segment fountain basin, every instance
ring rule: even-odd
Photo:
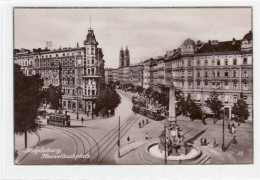
[[[177,161],[182,160],[191,160],[195,159],[200,156],[202,152],[201,151],[197,146],[192,145],[192,148],[188,154],[184,155],[185,154],[175,155],[171,155],[167,156],[167,160]],[[147,154],[148,153],[152,156],[156,158],[163,159],[165,158],[165,153],[164,151],[159,149],[159,142],[155,142],[150,144],[146,147]]]

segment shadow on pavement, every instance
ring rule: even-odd
[[[40,143],[36,146],[40,146],[48,144],[56,140],[57,139],[47,139],[40,141]]]
[[[203,130],[198,133],[186,141],[193,144],[195,140],[201,136],[201,135],[205,133],[207,129]]]

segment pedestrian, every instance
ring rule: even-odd
[[[81,120],[83,124],[84,121],[84,118],[82,116]]]
[[[142,120],[142,124],[144,127],[144,120]]]
[[[148,124],[148,119],[146,119],[146,124]]]
[[[148,140],[148,137],[147,132],[145,136],[146,140]]]
[[[201,137],[200,142],[201,146],[205,145],[204,144],[204,137]]]
[[[216,139],[215,137],[214,139],[213,146],[214,148],[218,146]]]
[[[231,134],[231,127],[229,122],[228,124],[228,129]]]
[[[129,135],[127,138],[128,144],[130,140],[130,139]]]
[[[207,146],[207,140],[205,136],[203,144],[206,146]]]

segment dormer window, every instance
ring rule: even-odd
[[[247,64],[247,58],[244,58],[243,60],[243,64]]]

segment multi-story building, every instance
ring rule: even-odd
[[[86,113],[91,114],[95,107],[95,103],[98,93],[99,93],[104,82],[104,63],[102,49],[98,47],[98,43],[96,40],[93,29],[89,29],[83,47],[76,46],[75,48],[61,48],[57,50],[42,49],[34,49],[32,52],[28,50],[14,50],[14,62],[20,65],[23,72],[27,75],[31,75],[37,73],[39,73],[44,81],[44,88],[46,88],[50,85],[56,86],[60,86],[64,95],[62,97],[62,108],[67,110],[83,112]]]
[[[113,82],[117,82],[118,80],[118,69],[112,69],[112,78]]]
[[[105,68],[105,83],[107,84],[111,81],[113,81],[113,77],[112,70],[114,69],[109,68]]]
[[[143,71],[144,65],[140,63],[141,64],[137,64],[131,65],[129,67],[129,82],[135,86],[143,87]]]
[[[246,34],[242,40],[237,40],[233,38],[231,41],[220,42],[216,40],[208,41],[206,44],[199,41],[196,43],[190,39],[185,40],[182,45],[180,54],[172,60],[173,78],[173,83],[175,87],[181,89],[185,95],[189,94],[201,105],[205,112],[209,111],[205,103],[205,102],[213,91],[217,92],[221,101],[224,103],[224,113],[227,118],[231,118],[231,111],[232,107],[239,97],[242,92],[245,96],[246,100],[249,105],[250,116],[250,120],[252,120],[253,84],[252,48],[252,31]]]

